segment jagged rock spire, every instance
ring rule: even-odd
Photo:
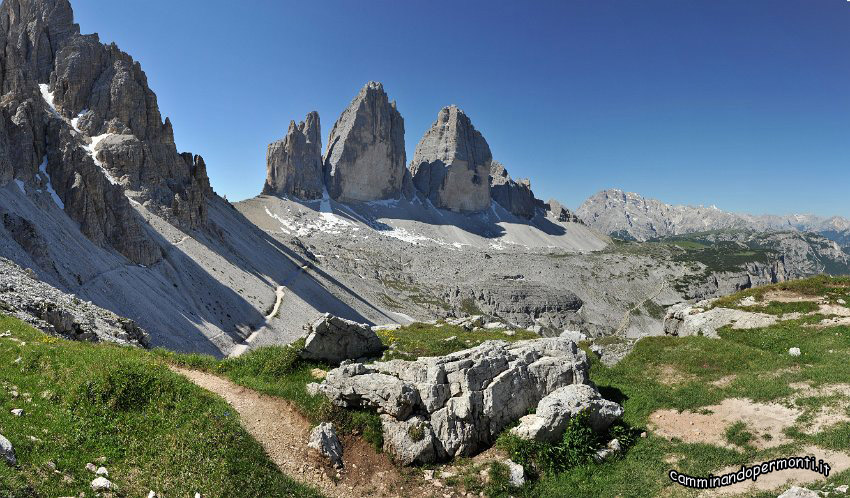
[[[269,195],[290,195],[303,199],[317,199],[323,195],[323,164],[321,152],[321,136],[319,114],[314,111],[306,116],[305,120],[296,125],[295,121],[291,121],[286,136],[281,140],[275,141],[268,146],[267,157],[267,178],[262,193]]]
[[[390,102],[380,82],[369,82],[361,90],[333,126],[324,158],[324,170],[325,180],[330,196],[342,202],[379,200],[400,197],[405,175],[406,154],[404,144],[404,122],[394,102]]]

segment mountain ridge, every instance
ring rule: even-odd
[[[846,247],[850,246],[850,220],[839,216],[822,216],[807,214],[774,215],[770,214],[757,215],[725,211],[713,206],[672,205],[656,199],[644,197],[639,194],[618,189],[605,189],[591,196],[576,210],[576,214],[590,226],[607,234],[643,241],[655,238],[714,230],[745,229],[763,232],[787,230],[818,233]]]

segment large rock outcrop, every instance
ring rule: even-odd
[[[404,122],[394,103],[389,101],[381,83],[369,82],[361,90],[333,126],[324,158],[325,183],[331,197],[341,202],[364,201],[398,198],[402,192],[406,170],[406,156],[404,140]]]
[[[344,365],[329,372],[318,390],[323,393],[336,405],[348,408],[366,407],[375,409],[381,414],[385,440],[385,448],[404,464],[433,462],[457,455],[471,455],[487,447],[503,429],[526,414],[550,393],[568,385],[588,383],[588,361],[585,354],[571,341],[561,338],[522,341],[511,344],[501,341],[488,341],[476,347],[441,357],[421,358],[415,361],[396,360],[368,365],[357,363]]]
[[[437,207],[459,212],[475,212],[489,209],[491,200],[489,179],[492,156],[489,146],[481,133],[476,130],[464,112],[454,105],[442,109],[433,125],[424,135],[417,146],[410,168],[414,186],[421,192]]]
[[[526,179],[513,180],[503,165],[496,161],[492,161],[490,169],[490,183],[491,195],[494,201],[516,216],[528,219],[534,218],[538,207],[542,207],[542,203],[535,197],[531,189],[530,180]]]
[[[320,122],[318,113],[314,111],[308,114],[305,120],[296,125],[295,121],[291,121],[285,138],[274,142],[268,146],[267,157],[267,177],[262,194],[273,195],[288,195],[307,200],[322,198],[324,187]]]

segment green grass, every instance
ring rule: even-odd
[[[389,331],[379,331],[378,334],[382,341],[388,348],[384,355],[384,360],[395,359],[415,359],[421,356],[440,356],[476,346],[487,340],[502,340],[510,342],[527,339],[539,338],[538,334],[525,330],[516,330],[513,336],[505,335],[504,330],[492,330],[482,329],[475,331],[470,331],[458,326],[443,324],[439,327],[435,325],[419,323],[415,323],[400,329]]]
[[[739,420],[728,427],[725,432],[726,440],[731,444],[741,447],[748,447],[755,437],[751,432],[747,430],[747,424]]]
[[[9,330],[13,336],[0,339],[0,432],[14,444],[20,468],[0,464],[0,497],[57,497],[91,493],[90,483],[94,476],[84,466],[103,457],[111,479],[119,488],[118,496],[146,496],[150,489],[167,496],[193,496],[197,491],[206,496],[320,496],[282,474],[264,453],[262,447],[240,426],[237,414],[227,403],[172,372],[157,356],[142,350],[109,345],[72,342],[50,337],[12,318],[0,315],[0,330]],[[24,408],[24,415],[16,418],[9,413],[12,408]],[[49,462],[55,464],[59,474],[49,469]],[[16,399],[11,394],[12,389],[20,393]]]

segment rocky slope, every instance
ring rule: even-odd
[[[152,345],[221,355],[232,351],[259,329],[278,342],[286,342],[302,334],[301,326],[321,311],[363,321],[392,321],[379,307],[365,303],[333,281],[302,273],[303,259],[259,230],[211,190],[202,157],[176,150],[170,119],[162,120],[156,99],[139,64],[115,46],[100,43],[97,35],[81,35],[68,0],[4,0],[0,8],[0,84],[3,94],[0,106],[0,255],[32,271],[40,280],[137,322],[150,333]],[[306,143],[318,147],[318,120],[309,119],[302,132]],[[276,301],[280,286],[287,287],[276,317],[265,317]],[[283,189],[303,188],[307,177],[288,185],[283,171]],[[281,164],[299,159],[291,155],[279,158]],[[403,170],[404,157],[397,158]]]
[[[150,335],[133,321],[122,317],[76,297],[62,292],[45,283],[38,281],[32,271],[26,271],[8,260],[0,257],[0,312],[11,315],[39,329],[48,334],[74,340],[97,342],[103,341],[126,345],[149,347]]]
[[[614,189],[599,192],[587,199],[577,210],[577,215],[590,226],[604,233],[622,238],[642,241],[654,238],[717,230],[794,231],[818,233],[846,247],[850,246],[850,220],[839,217],[826,218],[813,215],[789,215],[785,216],[740,214],[727,212],[714,207],[671,205],[658,200],[645,198],[638,194]]]

